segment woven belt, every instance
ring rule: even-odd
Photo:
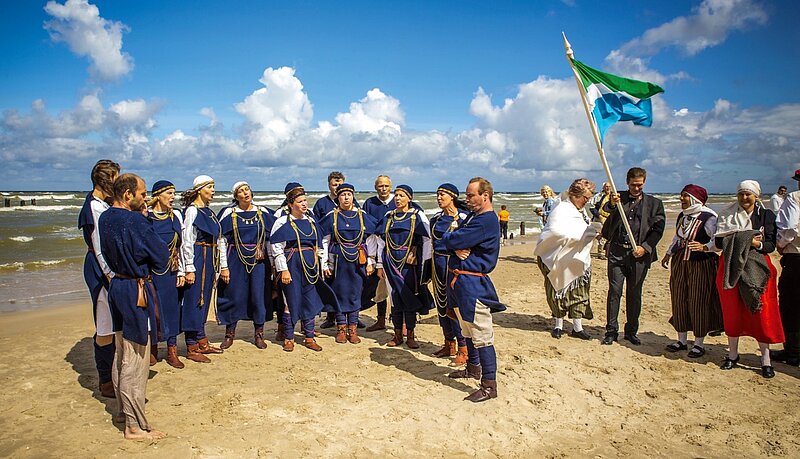
[[[205,247],[215,247],[219,244],[215,243],[199,242],[195,242],[195,245]]]
[[[478,272],[466,271],[464,270],[448,268],[448,271],[454,274],[453,278],[450,284],[451,288],[454,288],[457,278],[461,275],[467,275],[479,277],[484,277],[486,274]]]

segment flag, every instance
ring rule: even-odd
[[[572,62],[579,76],[587,97],[590,110],[595,120],[602,143],[605,132],[618,121],[631,121],[635,124],[649,127],[652,123],[652,109],[650,97],[664,91],[661,87],[653,83],[645,82],[622,77],[599,71],[573,59]]]

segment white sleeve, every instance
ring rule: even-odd
[[[367,239],[365,243],[367,252],[367,265],[371,266],[376,264],[377,249],[379,237],[375,234],[371,234]]]
[[[430,236],[425,236],[423,237],[422,258],[422,263],[432,258],[432,242]],[[428,235],[432,234],[431,233],[430,222],[424,212],[418,211],[418,215],[420,215],[420,219],[424,226],[426,230]]]
[[[195,272],[194,259],[194,247],[197,237],[197,233],[193,223],[195,221],[197,214],[197,208],[194,206],[188,206],[185,211],[185,217],[183,222],[182,231],[181,257],[184,264],[185,273],[191,273]]]
[[[276,272],[288,271],[288,266],[284,250],[285,246],[285,242],[271,243],[269,245],[269,250],[273,259]],[[270,233],[272,236],[282,225],[287,223],[287,216],[285,215],[276,220]]]
[[[777,233],[777,247],[782,248],[791,243],[794,239],[798,237],[798,224],[800,221],[800,208],[794,196],[788,195],[785,199],[783,204],[778,212],[778,216],[776,221]]]
[[[376,251],[377,257],[376,268],[383,268],[383,254],[385,246],[385,241],[380,237],[376,236],[376,247],[377,253]]]
[[[112,278],[114,277],[114,273],[113,273],[103,257],[99,232],[99,221],[100,215],[108,208],[103,206],[100,202],[93,200],[90,205],[92,213],[94,225],[91,237],[94,253],[100,267],[104,274]]]
[[[705,223],[704,230],[707,234],[712,235],[710,240],[706,245],[707,251],[711,252],[715,250],[716,246],[715,245],[715,239],[713,235],[716,233],[717,225],[717,217],[712,215]]]
[[[673,238],[667,250],[667,255],[671,255],[670,256],[674,255],[675,249],[677,245],[680,238],[677,234],[677,230],[676,233]],[[713,239],[712,237],[712,241],[713,243]]]
[[[325,235],[322,240],[322,244],[318,252],[319,257],[322,264],[323,270],[330,269],[329,259],[329,253],[330,235]]]
[[[224,269],[228,269],[227,256],[227,249],[229,243],[235,243],[235,241],[228,241],[226,237],[221,234],[218,240],[218,244],[220,255],[220,270]],[[219,219],[220,223],[227,217],[232,213],[232,209],[228,206],[223,212]]]
[[[178,276],[185,276],[185,264],[182,255],[181,257],[182,246],[177,248],[178,256]],[[175,218],[177,219],[181,226],[181,230],[183,227],[183,219],[181,213],[177,210],[173,209],[172,211]]]

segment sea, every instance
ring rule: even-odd
[[[0,206],[10,199],[11,207],[0,207],[0,313],[70,304],[89,300],[87,289],[83,279],[83,261],[87,250],[81,233],[77,227],[77,217],[88,191],[28,192],[1,191]],[[509,231],[519,240],[521,224],[525,226],[526,236],[540,232],[540,221],[533,210],[544,202],[539,193],[521,193],[499,192],[494,195],[494,209],[499,210],[501,205],[506,205],[510,213]],[[275,191],[255,191],[254,203],[276,209],[283,201],[283,193]],[[680,209],[679,194],[653,194],[663,201],[668,215],[668,226],[674,227],[674,219]],[[431,216],[438,211],[435,192],[417,192],[414,199]],[[708,205],[716,210],[736,199],[732,195],[710,195]],[[232,194],[221,192],[216,194],[211,206],[216,211],[231,203]],[[309,192],[310,208],[316,200],[324,196],[326,192]],[[357,193],[356,199],[361,203],[375,193]],[[665,237],[672,237],[672,231],[668,230]]]

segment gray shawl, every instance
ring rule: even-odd
[[[739,292],[744,302],[754,315],[762,309],[761,297],[766,288],[770,274],[770,270],[763,256],[754,249],[750,249],[753,237],[760,232],[751,229],[732,233],[723,238],[722,247],[724,257],[723,288],[730,289],[738,284]]]

